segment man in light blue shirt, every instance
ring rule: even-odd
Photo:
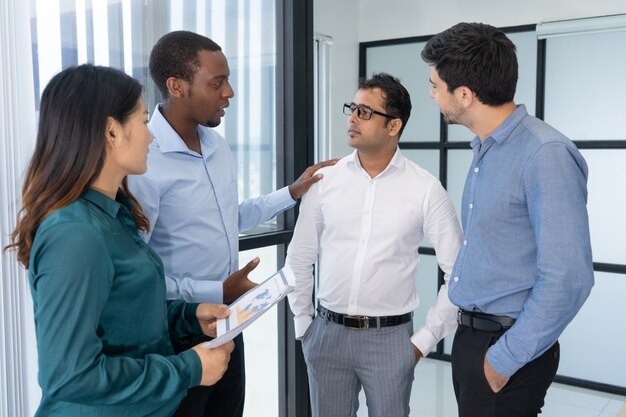
[[[165,35],[155,44],[150,57],[150,74],[163,95],[163,102],[154,110],[149,126],[154,138],[149,150],[147,174],[129,178],[129,185],[151,223],[151,234],[146,236],[148,243],[160,256],[164,264],[168,298],[191,302],[230,303],[256,285],[246,276],[259,262],[258,257],[238,272],[238,236],[240,231],[250,229],[295,205],[295,200],[303,195],[313,183],[321,179],[321,174],[312,176],[319,168],[335,163],[330,161],[310,166],[296,182],[273,193],[238,204],[237,180],[235,160],[225,140],[212,128],[218,126],[234,93],[229,81],[230,72],[226,58],[217,44],[208,38],[191,32],[177,31]],[[245,367],[243,353],[243,340],[240,336],[235,339],[235,346],[226,374],[215,386],[191,388],[174,416],[239,416],[243,414],[245,383]],[[197,344],[200,340],[173,340],[174,349],[178,351]]]
[[[557,339],[588,297],[594,281],[586,201],[587,165],[573,143],[559,132],[542,121],[529,115],[524,105],[516,106],[513,100],[517,79],[517,63],[515,47],[503,32],[489,25],[460,23],[428,40],[421,57],[430,65],[431,96],[439,106],[446,122],[464,125],[477,135],[471,143],[474,157],[465,185],[462,202],[462,219],[464,240],[455,264],[449,286],[449,299],[460,307],[459,324],[452,350],[452,370],[460,417],[535,416],[542,410],[545,394],[558,368],[559,346]]]

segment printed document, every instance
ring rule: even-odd
[[[247,292],[229,306],[230,316],[224,319],[217,319],[217,334],[216,338],[201,345],[206,348],[213,348],[224,344],[233,339],[255,320],[267,311],[275,304],[284,298],[286,295],[294,290],[295,279],[291,270],[287,264],[286,266],[260,284]]]

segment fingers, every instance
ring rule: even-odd
[[[234,349],[235,345],[233,341],[229,341],[223,345],[219,346],[218,349],[221,349],[228,353],[230,356],[230,354]]]
[[[217,328],[215,320],[210,322],[200,323],[204,334],[211,337],[216,337],[217,335],[216,326]]]
[[[245,275],[246,275],[256,268],[260,262],[260,258],[259,257],[255,257],[254,259],[247,263],[244,267],[240,269],[240,271],[245,273]]]
[[[230,311],[226,305],[222,304],[199,304],[196,312],[196,316],[201,320],[206,320],[224,318],[228,317],[230,315]]]
[[[334,165],[339,161],[339,158],[335,158],[328,160],[319,162],[308,168],[309,169],[313,169],[313,173],[314,172],[323,167]]]

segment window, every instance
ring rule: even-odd
[[[626,232],[622,215],[626,202],[623,161],[626,156],[626,130],[620,120],[626,112],[626,105],[619,99],[626,91],[626,85],[621,81],[626,70],[625,54],[615,54],[626,41],[626,15],[607,17],[514,27],[503,29],[516,45],[519,65],[519,79],[514,102],[526,104],[529,113],[545,120],[568,136],[579,147],[589,166],[588,202],[596,284],[588,301],[561,337],[562,355],[557,381],[622,394],[626,393],[626,376],[621,371],[626,365],[618,348],[625,345],[626,326],[620,319],[619,302],[612,294],[623,294],[626,277],[626,259],[621,238]],[[428,98],[428,66],[418,57],[429,36],[361,43],[361,67],[366,70],[362,77],[382,70],[398,76],[410,92],[414,108],[419,109],[411,118],[399,146],[407,156],[438,177],[447,190],[458,214],[465,178],[473,156],[469,144],[474,135],[463,126],[448,126],[441,120],[437,106]],[[418,279],[442,280],[442,273],[427,262],[421,262]],[[448,360],[453,337],[449,335],[433,356]],[[423,259],[431,259],[434,252],[427,241],[419,251]],[[598,320],[612,328],[610,332],[596,333]],[[418,309],[415,316],[415,323],[423,322],[426,312]],[[587,347],[589,339],[599,341],[591,355]],[[430,286],[418,282],[418,290],[425,291]],[[421,296],[425,303],[431,295]],[[583,365],[579,359],[587,357]]]
[[[34,94],[33,114],[38,110],[40,93],[52,76],[65,67],[87,62],[119,68],[138,79],[145,87],[144,97],[149,108],[154,108],[160,97],[149,77],[147,65],[149,51],[156,40],[166,32],[179,29],[191,30],[211,37],[221,45],[229,61],[232,81],[236,96],[219,128],[231,147],[238,163],[239,197],[243,199],[266,193],[297,177],[313,159],[304,146],[295,146],[296,137],[306,143],[312,132],[312,126],[295,123],[298,115],[312,114],[313,103],[311,95],[302,96],[295,86],[308,85],[310,79],[301,61],[292,59],[295,53],[311,54],[311,49],[292,42],[294,38],[312,37],[311,24],[292,26],[293,21],[312,20],[312,2],[289,0],[180,0],[31,0],[23,6],[30,17]],[[247,331],[251,335],[246,342],[249,387],[255,391],[248,393],[245,412],[248,417],[267,415],[306,416],[295,409],[307,409],[307,397],[287,394],[292,390],[302,391],[302,359],[296,355],[297,366],[293,366],[295,342],[287,333],[291,323],[288,307],[283,303]],[[241,239],[242,260],[257,253],[263,259],[255,278],[262,279],[283,265],[285,248],[294,224],[294,214],[290,212]],[[15,398],[15,404],[29,403],[31,412],[39,399],[35,396]],[[17,340],[18,332],[2,329],[8,340]],[[19,323],[32,329],[32,316],[27,316]],[[26,283],[19,293],[26,298],[30,297]],[[36,387],[36,380],[32,378],[25,384]],[[299,377],[297,382],[285,379]],[[299,114],[291,111],[297,106]],[[12,416],[22,413],[8,412]],[[1,200],[4,212],[5,200]]]

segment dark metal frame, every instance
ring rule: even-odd
[[[314,160],[313,79],[313,0],[276,0],[277,23],[276,115],[277,137],[276,141],[277,159],[277,185],[291,184]],[[310,417],[310,410],[306,367],[300,345],[295,339],[293,316],[285,300],[278,305],[279,392],[279,417]],[[291,239],[296,220],[296,210],[288,210],[278,224],[282,224],[281,230],[255,235],[240,237],[240,251],[275,245],[279,246],[277,264],[284,265],[287,244]]]
[[[438,141],[422,142],[400,142],[399,147],[403,149],[427,149],[440,151],[439,170],[439,180],[446,189],[447,186],[448,149],[470,149],[470,142],[448,142],[448,132],[447,127],[441,115],[440,120],[440,133]],[[543,121],[545,114],[545,86],[546,56],[547,45],[546,40],[537,40],[536,99],[535,116]],[[359,43],[359,77],[364,77],[368,74],[366,66],[368,48],[383,46],[389,46],[428,41],[433,36],[420,36]],[[554,381],[566,384],[621,395],[626,395],[626,387],[623,387],[575,378],[557,375]],[[573,141],[579,149],[626,149],[626,140],[582,141]],[[620,264],[599,263],[593,262],[594,271],[622,274],[626,274],[626,265]],[[513,33],[535,31],[536,25],[521,25],[501,28],[506,33]],[[428,358],[450,361],[450,355],[444,352],[443,341],[438,344],[436,351],[430,354]],[[420,247],[418,253],[428,255],[435,255],[434,248]],[[444,272],[438,269],[438,288],[443,284]]]

